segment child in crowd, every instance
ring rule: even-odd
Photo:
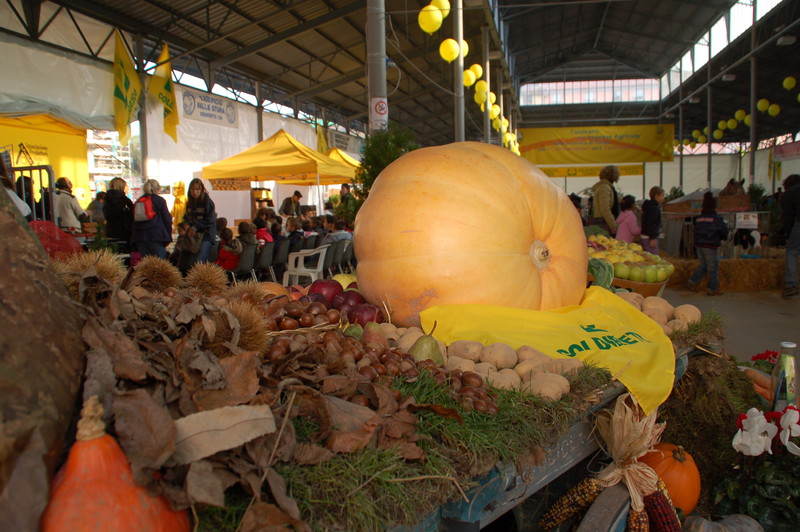
[[[219,232],[221,240],[218,255],[215,263],[226,270],[231,271],[235,270],[239,262],[240,256],[243,250],[243,243],[238,239],[233,237],[232,230],[226,227]]]
[[[617,228],[616,239],[623,242],[633,243],[635,239],[641,232],[641,228],[638,222],[634,211],[635,205],[635,198],[631,195],[625,195],[620,204],[620,213],[616,219]]]
[[[284,238],[283,231],[282,223],[282,219],[278,218],[273,221],[270,226],[270,232],[273,237],[273,241],[277,243]]]
[[[264,244],[275,241],[274,240],[273,236],[266,225],[262,227],[257,227],[255,233],[255,237],[259,245],[259,248],[264,246]]]
[[[723,294],[719,289],[719,277],[718,273],[719,261],[718,250],[723,240],[727,239],[728,233],[727,222],[715,212],[717,203],[712,192],[708,191],[704,195],[701,212],[694,220],[694,239],[695,247],[700,263],[687,283],[690,290],[698,291],[700,281],[708,274],[707,295],[712,296]]]
[[[258,244],[258,241],[256,233],[257,231],[256,226],[253,222],[243,221],[238,226],[238,240],[240,240],[243,245],[254,245]]]
[[[222,239],[220,234],[223,229],[227,228],[228,222],[225,217],[218,217],[216,220],[216,241],[221,243]]]
[[[292,217],[287,220],[286,225],[287,237],[290,241],[290,252],[296,251],[300,251],[302,248],[304,238],[300,218]]]
[[[177,225],[177,239],[176,237],[174,248],[168,259],[176,267],[184,274],[190,269],[194,261],[194,256],[190,253],[184,251],[185,243],[187,238],[186,234],[189,228],[189,224],[186,222],[179,222]]]
[[[643,203],[642,208],[641,237],[640,235],[641,244],[644,250],[654,254],[659,254],[659,239],[662,231],[661,210],[661,205],[665,199],[665,193],[663,188],[659,186],[655,186],[650,189],[649,194],[650,198]]]

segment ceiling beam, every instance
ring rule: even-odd
[[[299,34],[311,31],[321,25],[341,17],[358,10],[364,9],[365,5],[363,1],[357,1],[338,9],[332,11],[286,30],[274,34],[266,38],[249,45],[245,46],[237,51],[212,61],[212,68],[217,68],[239,60],[253,54],[266,47],[283,41]]]

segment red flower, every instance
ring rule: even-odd
[[[753,361],[764,360],[773,363],[777,362],[779,354],[777,351],[766,350],[765,352],[755,355],[750,359]]]
[[[739,430],[743,430],[743,420],[747,419],[747,417],[746,413],[740,413],[738,417],[737,422],[737,426]]]

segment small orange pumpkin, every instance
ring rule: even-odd
[[[662,442],[654,446],[653,450],[638,459],[652,468],[663,480],[675,507],[681,509],[684,515],[689,515],[696,506],[700,496],[701,484],[699,471],[692,457],[686,452],[682,446]]]
[[[264,281],[259,284],[263,288],[268,292],[275,294],[276,296],[285,295],[290,295],[289,289],[281,284],[273,282]]]
[[[419,312],[430,306],[442,304],[482,304],[539,310],[547,310],[579,303],[586,288],[587,251],[584,232],[579,215],[566,194],[533,164],[501,147],[475,142],[460,142],[411,151],[390,164],[377,178],[355,220],[354,242],[359,290],[370,303],[391,309],[392,322],[400,326],[419,325]]]
[[[96,396],[91,396],[84,405],[78,425],[77,441],[71,448],[65,463],[55,478],[47,507],[43,516],[42,532],[85,532],[101,530],[120,532],[188,532],[190,528],[187,513],[183,511],[174,511],[164,497],[154,497],[148,494],[147,490],[135,484],[130,466],[124,453],[114,438],[107,434],[102,420],[103,409]]]

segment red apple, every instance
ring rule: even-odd
[[[333,307],[341,311],[345,305],[351,307],[362,304],[366,302],[359,292],[351,289],[347,289],[335,296],[331,303]]]
[[[381,311],[377,306],[369,304],[360,304],[349,309],[348,314],[349,323],[356,323],[364,327],[365,327],[368,322],[374,321],[380,323],[384,321],[384,317]]]
[[[353,289],[357,290],[358,288],[357,283],[356,281],[352,281],[346,288],[347,289]]]
[[[339,282],[332,279],[317,279],[308,287],[308,294],[322,294],[327,300],[328,304],[333,301],[334,298],[344,290]]]

